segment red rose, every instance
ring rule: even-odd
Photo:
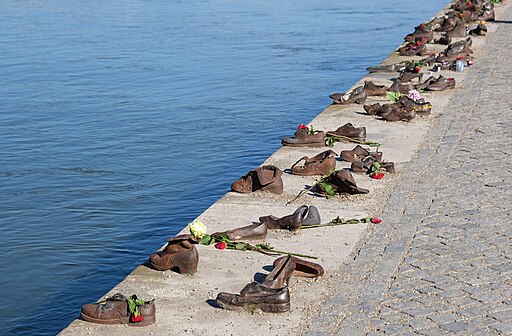
[[[302,124],[301,124],[298,126],[298,130],[302,129],[306,129],[307,131],[308,127],[306,125]]]
[[[420,23],[420,27],[423,27],[421,28],[425,27],[425,25],[423,22],[421,25]]]
[[[371,223],[376,224],[378,224],[382,222],[382,220],[381,219],[377,217],[373,217],[372,219],[371,217]]]
[[[417,46],[421,46],[422,42],[421,41],[417,41],[416,45],[417,43]]]
[[[376,179],[381,179],[385,176],[384,175],[383,173],[372,173],[370,176],[371,178]]]
[[[419,73],[421,71],[421,67],[420,66],[416,66],[414,70],[415,70],[416,73]]]
[[[221,241],[222,242],[218,242],[214,245],[216,249],[222,250],[226,249],[227,245],[225,242]]]
[[[130,322],[135,323],[137,323],[143,321],[143,319],[144,319],[142,314],[140,312],[138,316],[137,316],[133,314],[131,314],[130,318]]]

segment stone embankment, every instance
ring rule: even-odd
[[[381,142],[385,160],[395,162],[397,174],[387,174],[383,180],[374,180],[362,175],[354,175],[358,186],[369,189],[369,194],[326,199],[307,194],[286,206],[306,186],[315,183],[315,177],[300,177],[285,173],[283,177],[285,188],[283,195],[264,193],[242,194],[228,193],[198,217],[211,232],[249,225],[262,216],[272,214],[280,217],[291,213],[301,204],[316,205],[325,223],[336,217],[350,218],[377,215],[384,220],[380,225],[359,224],[305,230],[295,233],[284,231],[270,231],[266,241],[278,249],[317,256],[326,276],[317,279],[291,278],[289,285],[291,296],[291,310],[283,314],[264,314],[218,309],[213,302],[219,291],[237,293],[249,282],[262,279],[272,265],[274,257],[247,251],[217,250],[210,246],[198,246],[200,257],[198,272],[192,277],[168,271],[160,272],[141,265],[106,295],[136,293],[144,299],[156,299],[157,323],[140,328],[121,325],[101,325],[75,320],[60,335],[382,335],[441,335],[445,334],[486,335],[512,334],[510,238],[506,228],[510,220],[511,127],[510,116],[511,96],[510,47],[512,43],[512,12],[510,4],[496,6],[497,22],[488,22],[489,36],[473,38],[475,66],[463,72],[441,71],[444,76],[456,78],[457,86],[453,90],[423,94],[434,107],[430,116],[416,118],[410,122],[386,122],[365,114],[360,105],[331,105],[310,122],[316,129],[333,130],[348,122],[367,128],[367,139]],[[283,147],[266,160],[265,164],[273,164],[285,171],[301,157],[317,155],[321,149]],[[358,87],[366,80],[389,85],[392,74],[369,74],[353,86]],[[393,53],[382,63],[390,65],[409,58]],[[353,148],[355,144],[339,142],[332,148],[336,152]],[[338,161],[337,169],[349,167],[349,163]],[[369,97],[368,102],[384,102],[383,98]],[[429,49],[441,51],[443,46],[429,44]]]

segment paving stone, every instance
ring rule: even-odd
[[[490,325],[489,327],[490,329],[498,331],[498,332],[503,334],[508,335],[512,334],[512,324],[510,323],[500,323],[498,324]]]
[[[466,322],[458,321],[440,325],[440,329],[441,328],[450,332],[455,333],[459,333],[465,331],[469,328],[468,324]]]

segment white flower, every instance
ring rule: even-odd
[[[191,223],[189,225],[189,229],[191,234],[198,239],[202,238],[207,232],[207,230],[204,224],[200,221],[196,219]]]
[[[415,101],[417,101],[421,99],[421,97],[420,93],[416,90],[410,90],[407,95],[407,97]]]

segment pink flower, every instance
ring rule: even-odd
[[[214,245],[216,249],[222,250],[226,249],[227,245],[225,242],[221,241],[222,242],[218,242]]]
[[[407,97],[415,101],[417,101],[421,99],[421,97],[420,93],[416,90],[410,90],[407,95]]]
[[[374,179],[381,179],[385,176],[384,175],[383,173],[374,173],[370,174],[370,177]]]
[[[376,224],[378,224],[382,222],[382,220],[381,219],[377,217],[373,217],[372,219],[371,217],[371,223]]]

